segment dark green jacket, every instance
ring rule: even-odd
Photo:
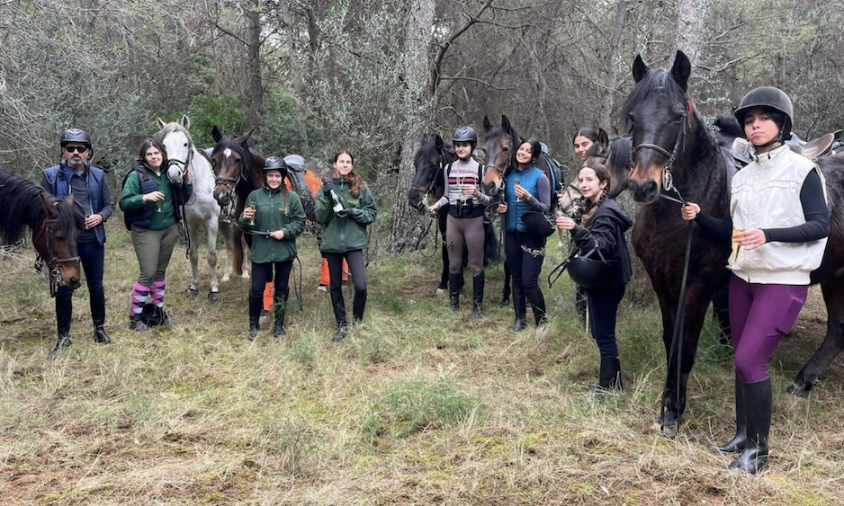
[[[166,170],[162,169],[160,176],[149,168],[146,173],[151,180],[156,184],[157,190],[163,193],[165,197],[161,204],[161,212],[157,212],[157,204],[152,202],[144,204],[143,195],[140,191],[140,182],[136,172],[130,173],[125,183],[119,205],[123,212],[140,212],[144,210],[145,205],[152,210],[149,230],[165,230],[172,226],[176,221],[174,190],[167,177]],[[188,200],[192,195],[193,188],[192,184],[187,186],[187,192],[183,197]]]
[[[283,262],[294,259],[297,255],[296,238],[304,230],[305,222],[305,214],[301,201],[294,191],[286,192],[287,200],[281,189],[272,190],[265,184],[262,188],[251,192],[245,201],[245,207],[256,204],[256,213],[254,217],[255,225],[251,225],[249,220],[242,215],[239,219],[239,224],[242,229],[264,232],[273,232],[279,230],[284,231],[284,239],[280,241],[272,238],[256,234],[252,236],[252,247],[250,256],[251,262],[258,263]]]
[[[332,186],[335,192],[340,198],[345,209],[349,209],[349,214],[342,218],[335,215],[333,210],[334,204],[330,196],[325,196],[321,189],[317,193],[318,197],[316,203],[316,220],[324,226],[321,248],[322,252],[344,253],[350,251],[359,250],[369,246],[366,226],[374,222],[377,211],[375,202],[368,187],[363,187],[357,199],[350,194],[350,182],[343,177],[332,178]]]

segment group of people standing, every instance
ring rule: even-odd
[[[169,318],[163,308],[166,285],[166,273],[178,236],[178,225],[182,218],[180,210],[193,194],[191,167],[187,167],[185,185],[172,184],[167,177],[167,156],[164,146],[155,139],[146,139],[140,146],[136,167],[125,177],[119,204],[130,232],[140,271],[130,296],[129,329],[142,332],[156,325],[169,325]],[[258,332],[265,285],[272,280],[275,294],[273,335],[277,338],[285,333],[285,313],[289,291],[289,278],[293,262],[297,256],[296,239],[305,229],[305,211],[299,196],[288,188],[291,184],[286,163],[281,157],[269,157],[263,169],[264,184],[248,196],[237,225],[253,236],[250,258],[252,265],[252,282],[249,293],[249,338],[254,339]],[[353,170],[353,157],[347,150],[335,155],[332,177],[317,191],[315,216],[324,227],[320,248],[330,271],[330,290],[337,330],[332,339],[339,342],[347,335],[348,323],[341,283],[346,265],[354,281],[353,322],[363,320],[367,296],[365,265],[363,251],[368,245],[367,227],[376,217],[375,201],[363,178]],[[44,170],[41,186],[60,200],[73,194],[75,210],[84,217],[85,228],[77,240],[79,256],[89,290],[95,342],[102,344],[114,343],[105,330],[106,309],[103,282],[106,234],[104,224],[114,211],[114,203],[103,170],[89,164],[93,149],[90,136],[81,129],[67,129],[60,136],[62,158],[59,164]],[[63,348],[71,345],[72,290],[61,286],[56,293],[57,343],[51,354],[53,358]]]
[[[755,473],[767,467],[772,391],[766,364],[783,335],[789,332],[807,297],[810,273],[820,265],[829,231],[830,213],[823,175],[814,163],[792,152],[783,142],[790,138],[794,109],[788,96],[777,88],[763,87],[746,94],[735,114],[754,150],[753,161],[733,178],[729,211],[722,217],[707,216],[693,201],[682,206],[682,219],[695,221],[709,240],[734,244],[728,267],[731,271],[729,302],[735,362],[736,435],[715,451],[740,453],[729,468]],[[633,222],[608,195],[613,182],[609,172],[602,164],[585,164],[577,173],[576,185],[582,195],[585,211],[580,220],[559,214],[554,222],[559,229],[568,230],[579,252],[595,252],[613,267],[610,275],[597,285],[583,287],[590,330],[600,352],[599,382],[593,386],[597,398],[622,387],[619,352],[615,332],[617,311],[632,274],[625,234]],[[179,207],[192,196],[190,168],[185,185],[171,185],[162,169],[167,164],[164,146],[149,138],[140,147],[137,167],[127,176],[119,203],[130,231],[141,271],[131,293],[129,328],[140,331],[148,329],[150,321],[166,325],[169,321],[163,310],[167,267],[178,237]],[[252,283],[249,293],[249,339],[257,337],[265,284],[274,281],[273,336],[284,336],[289,277],[297,254],[296,239],[305,229],[305,212],[298,194],[287,189],[288,169],[283,158],[270,156],[263,167],[264,185],[250,194],[237,224],[252,237]],[[324,228],[320,249],[328,265],[331,300],[337,327],[333,341],[345,338],[349,324],[341,285],[346,264],[354,282],[352,322],[363,320],[367,297],[364,249],[369,245],[366,227],[376,219],[376,206],[371,191],[354,168],[352,154],[344,150],[334,156],[332,176],[316,192],[315,218]],[[547,235],[539,234],[525,220],[530,213],[549,214],[552,204],[552,184],[537,164],[542,145],[533,139],[521,141],[505,174],[503,201],[497,204],[505,234],[506,260],[513,278],[514,333],[526,329],[526,306],[529,301],[537,328],[547,324],[546,304],[539,283]],[[105,223],[115,209],[103,171],[87,163],[93,151],[90,137],[83,130],[69,129],[61,134],[62,163],[44,170],[42,187],[60,199],[73,194],[75,209],[85,217],[85,229],[78,238],[79,255],[89,290],[95,342],[105,344],[113,342],[105,330],[105,297],[103,285]],[[461,126],[452,137],[458,159],[444,168],[445,195],[428,208],[433,213],[448,205],[446,237],[449,262],[449,307],[459,310],[463,249],[467,250],[472,280],[472,319],[483,319],[484,265],[484,209],[496,203],[483,191],[484,163],[472,157],[479,140],[471,126]],[[53,355],[69,344],[73,292],[62,286],[55,295],[58,340]],[[585,128],[573,136],[573,148],[581,162],[598,155],[597,133]]]

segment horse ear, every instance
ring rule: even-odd
[[[211,133],[215,143],[221,141],[219,140],[223,137],[217,125],[213,125]]]
[[[649,71],[649,68],[642,58],[638,53],[632,65],[632,74],[635,82],[637,83],[641,81]]]
[[[235,141],[242,146],[245,147],[247,146],[247,143],[254,131],[254,127],[253,129],[251,129],[245,134],[241,136],[236,138]]]
[[[604,129],[600,128],[598,134],[598,141],[600,148],[601,152],[606,152],[609,145],[609,135]]]
[[[483,120],[483,124],[484,130],[486,133],[491,127],[492,126],[488,116],[484,116]]]
[[[183,114],[183,115],[180,121],[180,125],[186,129],[189,129],[190,125],[190,121],[187,115]]]
[[[686,91],[688,82],[691,72],[691,63],[689,59],[682,51],[678,50],[675,59],[671,72],[672,76],[685,92]]]
[[[438,134],[436,134],[434,140],[435,147],[438,151],[443,149],[443,141],[442,137]]]
[[[45,213],[46,219],[54,219],[58,218],[59,214],[58,210],[54,204],[49,199],[46,194],[42,193],[41,195],[42,203]]]
[[[166,125],[166,123],[159,117],[157,117],[157,123],[159,127],[159,129],[163,129]]]
[[[513,131],[512,130],[509,119],[506,115],[502,115],[502,127],[505,131],[509,133]]]

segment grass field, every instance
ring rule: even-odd
[[[94,345],[85,288],[76,292],[72,347],[53,362],[45,360],[55,340],[55,317],[45,280],[33,272],[31,250],[3,255],[0,265],[0,501],[4,504],[642,504],[743,504],[808,505],[844,504],[844,419],[841,415],[844,377],[840,358],[806,401],[789,396],[784,389],[820,342],[826,321],[818,289],[813,289],[794,333],[780,346],[771,363],[774,388],[771,471],[755,478],[726,471],[730,458],[709,453],[705,444],[730,438],[733,428],[733,378],[729,350],[719,345],[715,325],[706,327],[689,387],[689,407],[682,435],[673,441],[658,436],[656,420],[665,368],[658,309],[636,289],[624,300],[618,331],[626,391],[595,403],[586,385],[597,378],[598,350],[574,317],[572,287],[565,278],[546,295],[553,320],[545,332],[509,333],[513,309],[496,307],[502,276],[499,266],[489,270],[485,320],[471,323],[467,302],[456,316],[447,311],[445,296],[435,296],[439,260],[416,253],[372,263],[368,270],[370,298],[365,321],[340,345],[329,342],[334,328],[328,295],[316,291],[318,253],[311,238],[300,239],[300,255],[305,266],[305,311],[290,310],[287,337],[273,341],[266,318],[257,342],[247,342],[247,283],[239,279],[222,286],[223,302],[206,302],[207,276],[196,302],[184,297],[190,270],[181,244],[173,255],[165,304],[174,325],[143,334],[127,330],[128,297],[138,269],[127,232],[113,219],[107,249],[108,329],[116,345]],[[552,259],[561,254],[549,240]]]

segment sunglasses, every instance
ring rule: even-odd
[[[81,153],[79,154],[84,153],[88,151],[88,147],[84,146],[64,146],[64,148],[63,149],[69,153],[73,153],[76,152]]]

